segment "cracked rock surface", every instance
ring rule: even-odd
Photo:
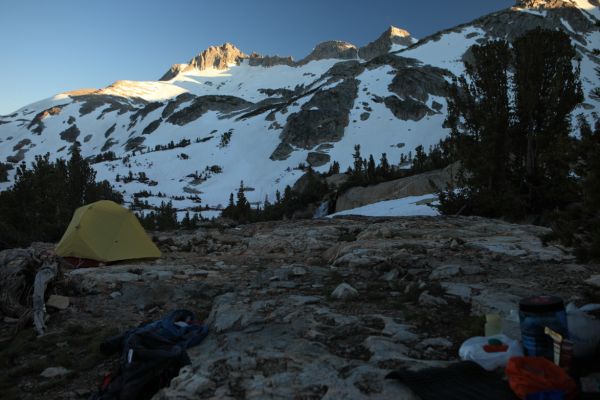
[[[104,373],[114,369],[117,360],[91,356],[91,342],[98,342],[112,331],[123,331],[144,321],[159,318],[174,308],[189,308],[209,324],[210,334],[200,345],[188,351],[192,362],[169,385],[154,396],[160,399],[417,399],[409,390],[397,382],[383,379],[390,370],[403,367],[417,369],[456,362],[459,345],[469,337],[483,334],[486,313],[495,312],[505,317],[518,308],[518,299],[534,294],[553,294],[580,305],[599,301],[596,288],[600,265],[579,265],[561,248],[551,244],[544,246],[540,238],[549,231],[545,228],[473,217],[431,217],[385,218],[347,217],[335,219],[269,222],[237,226],[211,223],[194,231],[160,232],[154,238],[164,254],[159,260],[63,271],[66,279],[48,293],[69,296],[70,304],[65,310],[52,309],[43,346],[28,348],[13,356],[7,376],[20,376],[14,379],[20,398],[78,399],[95,388]],[[61,367],[74,372],[63,377],[60,384],[51,387],[38,375],[46,368]],[[9,320],[0,320],[0,332],[13,326]],[[349,296],[333,296],[338,287]]]

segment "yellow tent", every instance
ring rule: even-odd
[[[56,254],[62,257],[72,257],[90,259],[105,262],[142,258],[158,258],[161,254],[159,250],[149,238],[133,212],[111,201],[102,200],[97,202],[82,206],[75,211],[71,221],[55,250]]]

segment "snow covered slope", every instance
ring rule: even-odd
[[[23,161],[30,163],[37,154],[68,158],[71,146],[79,145],[85,157],[97,157],[98,178],[110,180],[132,202],[135,194],[152,205],[171,199],[179,210],[198,210],[200,204],[216,209],[224,204],[243,179],[250,202],[259,202],[292,184],[302,175],[299,164],[311,164],[317,171],[325,171],[333,161],[338,161],[344,171],[351,163],[354,144],[360,144],[363,155],[386,153],[390,162],[398,162],[401,153],[407,153],[419,145],[427,147],[436,143],[449,133],[443,125],[446,113],[446,83],[464,71],[463,60],[469,58],[469,46],[497,38],[512,39],[537,26],[563,30],[570,35],[580,54],[585,103],[575,112],[594,118],[600,109],[598,7],[588,0],[532,0],[534,4],[525,4],[485,16],[467,24],[443,31],[417,41],[405,31],[391,27],[376,40],[361,48],[345,42],[333,41],[320,44],[304,59],[295,61],[288,57],[247,55],[230,44],[209,48],[185,64],[176,64],[157,82],[118,81],[104,89],[69,92],[26,106],[7,116],[0,116],[0,162],[16,165]],[[7,188],[11,182],[0,183],[0,190]],[[202,211],[207,216],[215,215],[215,211]]]

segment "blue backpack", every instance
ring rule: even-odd
[[[141,400],[150,399],[159,389],[168,385],[173,377],[177,376],[181,367],[190,364],[186,349],[198,345],[208,334],[207,326],[200,324],[195,320],[195,315],[190,311],[181,309],[172,311],[162,319],[142,325],[128,331],[123,334],[106,339],[102,344],[100,349],[103,354],[108,355],[121,351],[119,369],[115,374],[108,375],[104,380],[98,392],[91,396],[91,400]]]

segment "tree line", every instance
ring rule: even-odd
[[[74,211],[82,205],[104,199],[122,203],[123,199],[122,195],[114,190],[108,181],[96,182],[96,173],[81,155],[79,148],[75,146],[71,150],[70,160],[59,159],[51,162],[50,155],[36,156],[30,167],[24,162],[17,167],[13,185],[7,190],[0,192],[0,248],[6,248],[29,245],[32,241],[44,241],[51,242],[59,240],[71,219]]]
[[[171,201],[167,202],[161,201],[160,205],[151,209],[151,211],[145,213],[141,212],[136,212],[137,218],[145,229],[162,231],[182,228],[185,229],[192,229],[197,228],[202,219],[196,212],[191,215],[189,211],[186,211],[181,221],[178,220],[176,207],[174,208]]]
[[[235,196],[231,192],[228,203],[222,212],[222,217],[229,218],[239,222],[251,222],[290,219],[298,212],[306,209],[309,204],[319,202],[330,192],[330,188],[323,178],[309,166],[306,173],[302,179],[304,180],[302,189],[294,189],[287,184],[282,195],[279,190],[276,191],[274,201],[272,201],[266,196],[262,206],[252,207],[245,194],[247,189],[242,180]]]
[[[449,146],[449,139],[443,139],[437,144],[430,147],[428,152],[425,152],[424,147],[420,145],[416,147],[414,157],[411,151],[407,156],[401,153],[400,162],[396,165],[389,163],[386,153],[382,153],[377,163],[371,153],[368,158],[362,158],[359,144],[354,146],[353,163],[346,171],[348,178],[337,190],[341,193],[352,187],[361,186],[367,186],[392,180],[403,178],[421,173],[444,168],[452,163],[453,161]],[[335,161],[326,175],[331,175],[335,173],[339,173],[339,164]]]

